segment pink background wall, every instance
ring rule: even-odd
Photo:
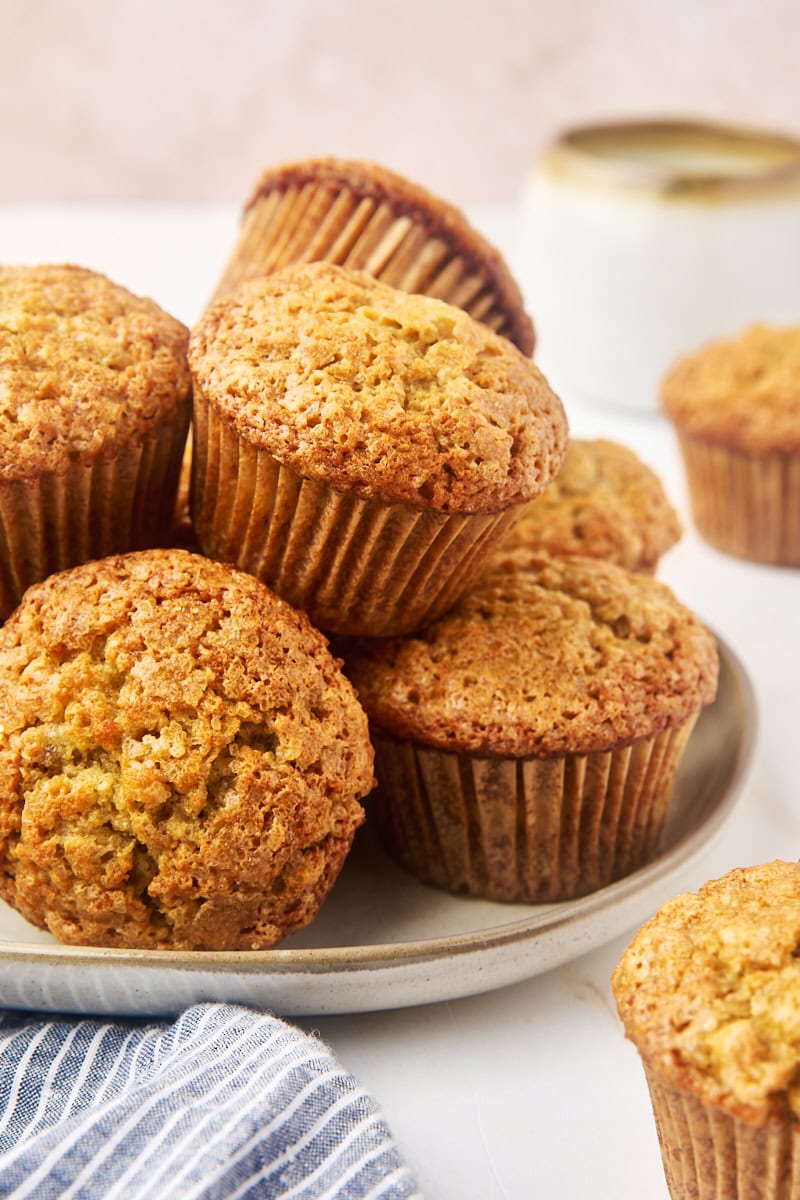
[[[0,0],[0,200],[99,199],[242,200],[262,165],[327,152],[379,159],[459,203],[513,200],[530,163],[555,130],[566,123],[621,114],[688,114],[745,120],[800,132],[800,3],[793,0],[460,0],[57,0]]]

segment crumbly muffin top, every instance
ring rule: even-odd
[[[535,366],[511,344],[457,308],[426,296],[405,294],[366,275],[323,263],[308,263],[251,281],[207,310],[190,339],[190,361],[195,382],[218,413],[235,427],[239,435],[303,475],[364,496],[451,512],[497,511],[537,495],[555,474],[566,447],[566,420],[561,404]]]
[[[188,410],[190,399],[190,379],[187,360],[188,330],[149,299],[136,296],[93,271],[73,265],[0,266],[0,479],[22,479],[74,460],[112,450],[137,433]]]
[[[626,1033],[657,1075],[746,1122],[760,1125],[772,1115],[800,1117],[800,863],[778,861],[734,870],[691,893],[680,895],[666,903],[640,931],[626,950],[613,975],[613,990]]]
[[[630,570],[653,571],[660,557],[681,537],[679,521],[656,474],[627,447],[612,441],[571,439],[558,474],[541,495],[525,507],[494,556],[501,558],[507,550],[521,547],[544,551],[557,557],[579,555],[606,559]]]
[[[152,550],[104,559],[63,572],[30,589],[0,635],[0,896],[63,941],[101,945],[212,949],[264,947],[310,919],[334,878],[363,814],[357,799],[372,787],[372,755],[365,716],[322,635],[307,620],[252,577],[184,550]]]
[[[734,339],[715,341],[677,362],[664,379],[661,405],[683,435],[698,438],[745,453],[762,454],[794,454],[800,450],[800,327],[776,327],[762,324],[752,326]]]
[[[357,642],[345,652],[345,667],[376,730],[431,747],[484,754],[542,757],[607,750],[680,723],[715,696],[718,665],[713,635],[660,583],[602,561],[583,558],[557,560],[520,550],[492,570],[443,617],[413,637]]]
[[[524,308],[522,295],[502,256],[468,221],[459,208],[435,196],[419,185],[377,163],[326,156],[272,167],[262,172],[246,205],[246,211],[265,195],[295,186],[302,187],[309,183],[326,184],[337,192],[343,189],[360,198],[388,204],[398,216],[408,216],[430,236],[442,239],[476,275],[484,277],[495,298],[495,304],[505,315],[501,332],[527,355],[532,354],[535,342],[534,327]]]

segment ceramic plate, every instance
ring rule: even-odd
[[[0,901],[0,1006],[63,1012],[165,1015],[196,1001],[225,1000],[266,1008],[287,1016],[348,1013],[406,1006],[483,992],[538,974],[605,942],[641,922],[680,888],[695,862],[731,814],[751,752],[755,722],[753,694],[744,669],[729,648],[720,643],[721,671],[718,698],[700,716],[681,765],[660,856],[652,863],[620,881],[581,899],[546,905],[508,905],[451,896],[418,883],[391,862],[363,829],[330,898],[310,927],[273,950],[253,952],[154,952],[65,947],[30,926]]]

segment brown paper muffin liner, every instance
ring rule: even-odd
[[[479,574],[487,555],[514,519],[515,509],[490,514],[449,514],[361,497],[300,476],[262,450],[243,441],[196,392],[192,476],[192,521],[201,552],[254,574],[295,607],[305,610],[316,625],[329,632],[370,636],[409,634],[448,610]]]
[[[169,534],[189,416],[162,426],[115,449],[113,456],[100,455],[93,460],[69,462],[60,472],[45,472],[33,479],[0,481],[0,619],[5,619],[14,609],[28,586],[59,570],[107,555],[164,544]]]
[[[751,1126],[665,1081],[645,1062],[644,1067],[652,1102],[667,1183],[672,1200],[797,1200],[800,1196],[800,1136],[796,1122],[777,1118],[761,1126]]]
[[[695,714],[682,725],[610,751],[550,758],[489,758],[431,749],[391,739],[373,731],[378,786],[368,801],[368,815],[375,818],[380,835],[389,853],[420,880],[446,890],[499,901],[531,903],[569,899],[597,890],[650,861],[657,854],[677,766],[696,720]]]
[[[679,440],[686,471],[693,518],[700,535],[718,550],[744,559],[774,565],[800,566],[800,456],[778,455],[756,457],[680,435]]]
[[[532,350],[532,338],[526,321],[523,332],[518,315],[507,312],[493,288],[491,276],[407,211],[386,200],[356,194],[343,183],[340,187],[326,181],[311,182],[270,191],[258,198],[245,212],[239,238],[212,299],[229,294],[243,281],[299,262],[324,260],[345,267],[363,270],[392,286],[405,291],[430,295],[464,309],[468,314],[517,343],[526,354]]]
[[[169,536],[169,546],[188,549],[195,552],[199,551],[191,520],[190,501],[190,490],[193,438],[191,427],[183,452]]]

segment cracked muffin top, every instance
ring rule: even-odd
[[[414,637],[358,642],[346,650],[345,668],[376,731],[434,748],[481,754],[544,757],[606,750],[679,724],[715,697],[718,663],[714,636],[659,582],[599,560],[578,558],[559,560],[518,550],[490,572],[444,616]]]
[[[625,1030],[646,1062],[662,1078],[750,1124],[761,1125],[773,1116],[800,1118],[800,863],[776,861],[761,865],[734,869],[719,879],[706,883],[698,892],[680,895],[667,902],[641,929],[626,950],[613,975],[612,986]]]
[[[662,407],[682,434],[746,453],[760,454],[793,454],[800,451],[800,327],[779,327],[755,324],[733,339],[714,341],[678,361],[667,374],[662,386]]]
[[[630,570],[653,571],[659,559],[680,537],[679,521],[656,474],[627,447],[613,441],[571,439],[558,473],[542,494],[525,507],[493,557],[500,560],[508,550],[520,547],[546,552],[557,557],[579,555],[606,559]]]
[[[148,298],[140,298],[93,271],[73,265],[0,266],[0,479],[25,479],[46,470],[56,470],[68,459],[75,462],[109,451],[166,420],[183,419],[190,404],[190,379],[187,359],[188,329]]]
[[[308,263],[251,281],[208,309],[192,333],[189,357],[196,389],[245,442],[258,447],[298,474],[362,496],[450,512],[494,512],[538,495],[557,471],[566,448],[567,430],[563,407],[533,363],[510,343],[451,304],[394,289],[366,274],[323,263]]]
[[[311,919],[335,878],[363,816],[358,800],[372,785],[372,755],[365,716],[322,635],[301,615],[252,577],[183,550],[152,550],[104,559],[60,573],[29,589],[0,636],[0,896],[64,942],[125,947],[212,949],[252,949],[268,946]]]
[[[412,286],[403,281],[403,290],[438,295],[438,289],[452,286],[452,269],[441,272],[441,260],[452,263],[452,255],[470,275],[464,307],[480,311],[480,319],[514,342],[527,356],[533,352],[535,337],[533,325],[524,308],[522,295],[502,256],[468,221],[460,210],[419,185],[377,163],[325,156],[271,167],[262,172],[246,205],[245,215],[261,201],[292,192],[299,193],[292,206],[293,212],[302,210],[304,196],[320,222],[329,221],[333,210],[340,216],[342,208],[352,206],[357,231],[373,212],[385,210],[395,222],[405,222],[408,228],[393,226],[393,231],[402,244],[394,246],[387,264],[381,257],[372,273],[380,276],[382,270],[394,268],[398,257],[406,264],[409,257],[413,258],[411,247],[402,241],[404,233],[419,255],[419,271]],[[301,247],[305,259],[315,258],[317,223],[309,221],[310,212],[305,212],[301,230],[293,221],[293,238],[281,242],[282,265],[286,254]],[[349,239],[344,232],[331,251],[343,255],[357,253],[352,244],[358,233],[351,232]],[[328,203],[322,208],[321,195],[325,195]],[[303,247],[303,233],[309,239]]]

